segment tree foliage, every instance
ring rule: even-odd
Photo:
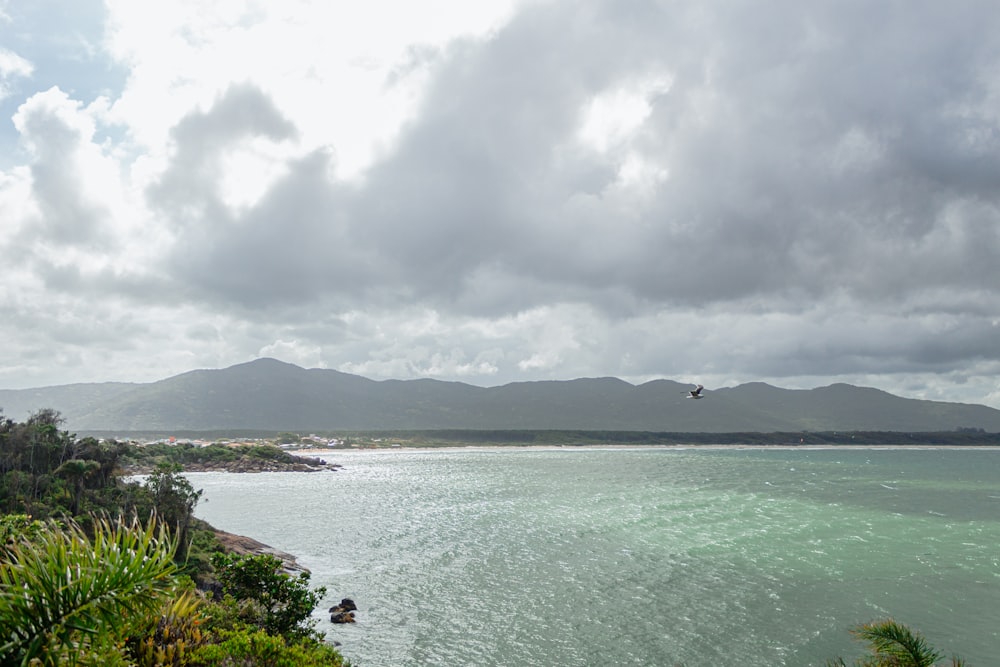
[[[57,411],[46,409],[35,413],[22,424],[0,416],[0,513],[26,513],[38,518],[58,517],[63,514],[77,516],[87,512],[113,511],[119,504],[114,488],[121,483],[116,474],[120,458],[128,446],[116,442],[106,443],[90,438],[76,439],[67,432],[60,430],[62,419]]]
[[[270,633],[293,637],[306,637],[313,631],[310,614],[326,593],[326,589],[322,587],[313,590],[309,588],[310,573],[303,572],[294,577],[282,571],[282,561],[271,554],[244,555],[230,554],[214,554],[213,563],[224,594],[240,604],[241,614],[245,620]]]
[[[164,522],[176,531],[179,544],[179,558],[184,559],[187,554],[190,528],[193,522],[193,512],[202,494],[201,490],[195,490],[190,482],[181,475],[181,466],[162,462],[146,480],[144,486],[149,493],[155,510]]]
[[[173,583],[175,541],[153,520],[146,525],[101,519],[96,522],[91,540],[77,524],[64,526],[50,520],[32,540],[20,540],[8,549],[6,557],[0,564],[0,623],[6,629],[0,647],[0,664],[32,664],[53,665],[72,663],[118,639],[117,634],[129,621],[157,609],[168,595]]]

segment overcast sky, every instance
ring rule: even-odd
[[[719,388],[756,380],[794,389],[849,382],[906,396],[1000,406],[1000,15],[994,2],[606,0],[255,1],[0,0],[0,389],[99,381],[153,381],[195,368],[219,368],[265,356],[379,379],[429,377],[488,386],[516,381],[614,376],[636,383],[661,377]]]

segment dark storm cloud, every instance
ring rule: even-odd
[[[158,183],[150,189],[149,197],[153,203],[166,209],[175,223],[207,226],[224,225],[228,217],[217,190],[218,181],[222,178],[222,162],[224,151],[246,138],[263,137],[276,141],[294,138],[295,127],[282,116],[270,99],[252,84],[231,85],[207,112],[196,111],[183,118],[172,132],[174,152],[169,168]]]
[[[337,191],[327,177],[330,157],[321,150],[288,164],[288,171],[252,207],[237,211],[225,203],[219,189],[226,153],[244,140],[261,137],[278,142],[295,138],[296,128],[279,113],[272,100],[259,89],[247,84],[231,87],[208,111],[189,114],[172,132],[175,150],[169,169],[149,193],[149,199],[176,228],[177,241],[169,261],[178,283],[187,286],[187,298],[232,304],[238,308],[307,301],[337,278],[337,289],[350,289],[353,275],[347,269],[346,258],[359,256],[343,252],[346,244],[339,234]]]
[[[335,154],[319,151],[297,159],[258,201],[243,210],[225,206],[217,189],[222,153],[248,136],[290,140],[296,132],[262,91],[248,86],[234,88],[208,111],[192,114],[176,127],[173,164],[149,197],[178,227],[171,269],[190,297],[237,309],[368,310],[426,306],[446,316],[507,316],[554,304],[581,304],[609,318],[646,327],[573,340],[585,370],[603,357],[666,373],[681,367],[766,377],[934,371],[959,362],[996,359],[998,303],[988,292],[1000,281],[999,119],[1000,29],[985,3],[726,3],[606,3],[549,3],[525,8],[490,40],[455,42],[439,53],[412,52],[433,73],[419,108],[390,151],[355,184],[332,179]],[[580,128],[592,101],[621,89],[644,97],[650,111],[642,124],[600,148],[581,140]],[[675,360],[669,346],[684,345],[685,331],[655,332],[655,317],[684,311],[702,315],[673,325],[723,330]],[[488,340],[477,343],[491,361],[504,357]],[[534,352],[507,353],[521,361]]]
[[[183,257],[178,257],[178,267],[190,274],[183,277],[209,290],[214,297],[229,301],[242,308],[301,304],[315,299],[317,294],[352,294],[359,298],[376,288],[381,271],[378,260],[371,257],[365,247],[352,241],[353,229],[345,222],[342,208],[338,203],[348,198],[328,180],[329,155],[318,151],[291,164],[289,173],[277,182],[264,198],[248,211],[235,214],[218,205],[219,216],[226,224],[219,224],[207,215],[198,231],[187,236]]]
[[[467,290],[477,290],[476,277],[491,273],[501,282],[531,275],[562,293],[588,276],[574,271],[573,264],[600,261],[604,255],[588,247],[595,242],[585,221],[564,218],[559,211],[574,195],[599,191],[614,176],[614,167],[586,154],[573,144],[580,111],[588,96],[614,80],[616,66],[624,73],[636,62],[620,62],[614,66],[590,48],[608,26],[597,16],[567,23],[568,16],[549,7],[519,18],[488,44],[471,43],[455,45],[430,90],[418,121],[408,128],[391,159],[371,171],[354,213],[364,223],[364,236],[390,256],[398,274],[410,277],[419,293],[429,298],[461,302]],[[521,308],[544,296],[544,285],[520,295]],[[602,225],[618,225],[619,221],[605,220]]]
[[[599,302],[695,303],[827,293],[846,289],[858,300],[884,301],[901,292],[942,284],[959,288],[1000,280],[997,194],[990,187],[1000,173],[997,118],[987,97],[995,92],[990,74],[1000,62],[995,26],[967,2],[951,8],[923,2],[908,8],[838,4],[729,5],[724,13],[702,5],[640,5],[627,10],[613,4],[551,4],[527,9],[491,41],[455,44],[443,55],[418,117],[404,131],[394,151],[355,189],[336,187],[324,178],[321,155],[300,162],[255,209],[234,215],[213,194],[220,149],[242,137],[260,134],[280,141],[294,133],[261,92],[246,86],[232,89],[210,112],[189,116],[174,131],[178,154],[152,198],[183,220],[193,213],[183,253],[194,252],[198,275],[241,300],[308,299],[321,294],[389,295],[426,300],[440,307],[472,308],[484,275],[517,278],[518,295],[493,295],[498,307],[509,312],[550,298],[551,292]],[[669,89],[650,96],[651,115],[627,148],[668,173],[647,198],[617,198],[612,193],[623,153],[595,154],[575,140],[583,109],[593,96],[645,72],[669,75]]]
[[[968,19],[964,11],[924,4],[906,11],[838,4],[820,7],[790,2],[776,15],[751,4],[728,6],[725,15],[685,4],[636,15],[550,4],[524,13],[490,43],[462,45],[439,73],[417,122],[404,135],[394,155],[370,174],[367,190],[350,211],[368,244],[378,247],[419,291],[459,303],[471,279],[485,268],[573,290],[620,291],[654,303],[700,303],[782,295],[815,297],[845,288],[859,301],[892,299],[897,293],[934,285],[975,286],[1000,278],[996,264],[988,261],[998,248],[996,194],[986,186],[1000,169],[995,113],[984,102],[998,58],[993,26]],[[582,108],[591,97],[642,70],[669,72],[671,89],[651,99],[652,113],[630,148],[670,172],[649,200],[621,204],[610,199],[618,156],[590,155],[573,141]],[[520,306],[528,306],[545,290],[521,292]]]

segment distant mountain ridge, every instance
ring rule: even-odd
[[[635,386],[617,378],[591,378],[562,381],[521,382],[488,388],[429,379],[377,381],[329,369],[309,369],[267,358],[219,369],[191,371],[151,383],[76,384],[20,390],[0,390],[0,408],[6,416],[21,420],[40,408],[54,408],[63,414],[70,431],[201,431],[233,429],[283,431],[488,429],[493,430],[594,430],[695,432],[872,431],[930,432],[970,428],[1000,433],[1000,411],[986,406],[902,398],[877,389],[840,384],[809,390],[787,390],[757,382],[705,392],[704,401],[685,400],[689,385],[662,379]]]

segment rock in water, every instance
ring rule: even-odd
[[[339,604],[330,608],[329,612],[331,615],[331,622],[339,624],[346,623],[356,623],[355,616],[353,612],[357,610],[357,606],[353,600],[349,598],[343,598]]]
[[[348,598],[344,598],[338,605],[330,608],[330,613],[343,612],[355,611],[358,609],[355,603],[352,599]]]

